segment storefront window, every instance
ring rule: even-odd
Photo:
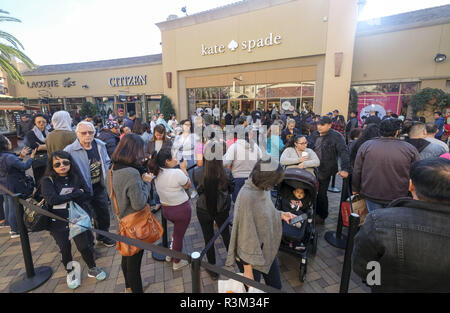
[[[390,83],[371,85],[352,86],[358,92],[358,109],[360,122],[362,114],[367,115],[368,109],[362,110],[365,108],[371,106],[369,110],[375,110],[381,118],[385,115],[387,110],[391,110],[395,114],[400,115],[402,110],[402,106],[406,106],[411,99],[411,95],[415,94],[418,89],[418,83],[414,82],[408,83]]]
[[[257,85],[256,88],[256,98],[266,98],[266,85]]]

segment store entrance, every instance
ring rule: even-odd
[[[241,107],[241,111],[245,113],[246,115],[250,115],[254,110],[254,100],[243,99],[242,102]]]

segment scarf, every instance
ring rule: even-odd
[[[49,136],[48,135],[48,130],[47,128],[44,130],[45,136],[44,138],[44,134],[39,130],[37,126],[34,126],[32,130],[37,138],[44,144],[45,144],[45,137]]]

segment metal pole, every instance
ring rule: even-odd
[[[21,293],[30,291],[37,288],[48,280],[52,275],[52,271],[51,267],[44,266],[34,269],[30,245],[29,241],[28,232],[25,227],[23,220],[24,212],[23,206],[18,201],[20,195],[17,194],[13,196],[13,200],[16,212],[16,217],[19,230],[22,249],[23,254],[26,273],[17,280],[10,285],[10,292],[15,293]]]
[[[336,232],[328,231],[330,232],[325,233],[325,237],[326,241],[335,247],[342,249],[345,249],[347,240],[346,236],[342,234],[343,225],[342,218],[342,214],[341,209],[342,203],[345,199],[345,195],[347,194],[348,190],[348,178],[347,178],[343,180],[343,185],[342,189],[340,202],[338,210],[339,210],[338,217],[337,228]]]
[[[354,242],[354,238],[357,232],[360,222],[360,217],[357,213],[352,213],[349,218],[349,231],[347,243],[344,260],[342,274],[341,276],[340,293],[348,293],[349,284],[350,280],[351,272],[351,260],[353,249]]]
[[[201,254],[198,252],[193,252],[191,255],[192,261],[191,265],[192,285],[192,293],[201,293],[201,287],[200,272],[201,258]]]

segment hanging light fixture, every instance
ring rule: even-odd
[[[434,60],[437,63],[441,63],[445,61],[447,57],[445,54],[438,53],[435,57]]]

